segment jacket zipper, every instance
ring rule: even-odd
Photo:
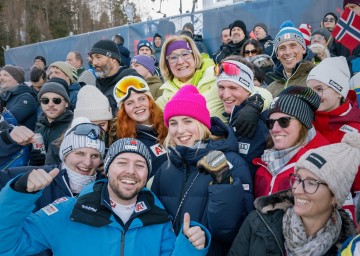
[[[180,196],[178,202],[179,200],[179,207],[180,205],[180,204],[184,195],[185,186],[189,175],[189,168],[188,164],[184,161],[183,160],[183,164],[185,167],[185,173],[183,178],[183,182],[182,184]],[[175,224],[177,223],[174,223],[174,227],[176,226]],[[175,221],[178,222],[178,220]],[[181,213],[181,208],[180,211]],[[179,217],[178,219],[180,219]]]
[[[125,235],[126,231],[124,230],[125,231],[121,232],[121,239],[120,252],[120,256],[124,256],[125,255],[124,251],[125,247],[124,249],[125,245]]]

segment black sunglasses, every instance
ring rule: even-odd
[[[285,128],[289,127],[291,118],[292,119],[296,119],[293,117],[280,117],[282,118],[274,119],[270,119],[266,120],[266,125],[269,130],[272,130],[274,126],[275,122],[279,122],[278,123],[281,128]]]
[[[335,18],[325,18],[324,17],[323,22],[335,22]]]
[[[257,50],[255,49],[251,49],[253,50],[244,50],[244,54],[251,54],[249,53],[253,54],[257,53]]]
[[[44,97],[39,100],[42,104],[47,105],[50,101],[50,99],[45,97]],[[61,103],[62,101],[62,99],[60,98],[53,98],[51,99],[53,103],[57,105]]]

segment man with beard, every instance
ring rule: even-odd
[[[114,117],[117,112],[117,104],[113,96],[113,91],[114,87],[119,80],[126,76],[132,75],[141,77],[136,71],[125,66],[121,66],[121,59],[119,50],[117,46],[114,41],[108,40],[100,40],[93,45],[91,50],[90,55],[92,59],[92,64],[95,70],[97,78],[96,81],[96,86],[109,100],[112,110]]]
[[[236,20],[229,26],[230,30],[230,33],[231,41],[222,48],[221,52],[214,57],[215,61],[215,63],[220,63],[222,59],[223,59],[228,56],[233,55],[240,55],[240,51],[244,43],[248,38],[246,26],[244,22],[240,20]]]
[[[209,247],[211,236],[206,228],[194,222],[190,223],[190,214],[184,213],[184,226],[176,239],[171,220],[160,202],[153,193],[144,187],[151,171],[151,160],[150,153],[145,145],[136,139],[125,138],[117,141],[111,145],[105,160],[104,170],[109,180],[98,180],[84,188],[78,198],[70,197],[63,197],[33,214],[31,213],[34,203],[60,171],[56,168],[49,172],[39,169],[31,171],[23,183],[24,176],[17,177],[9,182],[0,193],[0,251],[1,255],[15,255],[34,254],[47,248],[51,249],[54,255],[180,255],[206,255]]]

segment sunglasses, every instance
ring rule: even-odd
[[[291,118],[292,119],[296,119],[293,117],[280,117],[282,118],[274,119],[270,119],[266,120],[266,125],[269,130],[272,130],[275,124],[275,122],[279,122],[278,123],[281,128],[285,128],[289,127]]]
[[[105,142],[106,138],[106,132],[99,126],[95,124],[89,123],[81,123],[72,128],[65,136],[66,136],[74,132],[75,135],[86,136],[91,139],[93,140],[97,140],[98,139],[104,142]]]
[[[133,76],[127,76],[123,78],[115,85],[113,93],[116,100],[119,103],[127,99],[130,95],[132,90],[139,93],[143,92],[147,92],[150,91],[149,88],[148,83],[147,85],[146,81],[139,77]]]
[[[244,54],[251,54],[249,53],[253,54],[257,53],[257,50],[255,49],[251,49],[253,50],[244,50]]]
[[[41,103],[42,104],[46,105],[49,104],[50,100],[49,98],[44,97],[39,100]],[[52,98],[51,100],[54,104],[59,105],[62,101],[62,99],[60,98]]]
[[[323,22],[335,22],[335,18],[325,18],[324,17]]]
[[[230,62],[221,62],[223,63],[218,63],[214,68],[214,74],[217,76],[224,72],[228,75],[233,76],[239,76],[242,70],[237,64]]]

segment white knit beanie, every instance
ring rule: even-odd
[[[62,162],[66,156],[73,151],[80,148],[93,148],[99,151],[103,159],[105,152],[105,144],[104,139],[99,139],[100,133],[105,134],[105,133],[100,126],[91,123],[89,119],[84,117],[79,117],[73,119],[71,126],[64,134],[64,138],[60,146],[59,155]],[[85,125],[92,126],[85,129],[80,128],[85,128]],[[82,133],[78,132],[81,130]]]
[[[92,85],[84,85],[80,90],[77,96],[77,100],[76,107],[74,110],[74,118],[81,117],[87,117],[91,121],[110,120],[113,118],[112,114],[112,110],[110,106],[108,98],[102,93],[99,89]]]
[[[316,66],[311,70],[307,78],[307,81],[312,80],[316,80],[321,82],[327,85],[333,89],[345,98],[346,98],[349,90],[350,71],[345,57],[341,56],[337,57],[326,58],[323,60]]]
[[[295,171],[298,171],[300,168],[308,170],[318,177],[320,181],[325,182],[334,195],[337,201],[337,209],[341,208],[346,198],[349,194],[360,164],[360,133],[346,133],[340,143],[331,144],[307,151],[298,161],[295,167]]]

